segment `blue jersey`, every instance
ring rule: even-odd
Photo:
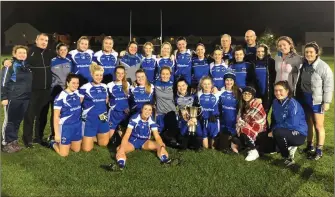
[[[128,101],[129,95],[129,88],[130,86],[128,82],[127,83],[127,88],[128,86],[127,93],[126,95],[123,89],[122,84],[121,82],[117,83],[114,82],[114,81],[107,84],[109,96],[109,101],[111,109],[115,111],[124,111],[125,109],[129,109],[129,105]]]
[[[131,118],[127,127],[132,129],[131,137],[137,138],[140,139],[149,139],[151,136],[151,131],[158,131],[158,125],[149,117],[147,121],[142,120],[141,115],[138,113],[131,117]]]
[[[92,85],[92,83],[90,82],[85,84],[79,89],[79,93],[84,96],[83,105],[82,103],[83,109],[82,117],[84,118],[89,117],[94,117],[103,113],[107,112],[107,107],[106,100],[108,95],[107,92],[107,85],[102,83],[98,85]]]
[[[92,81],[92,77],[90,72],[89,70],[89,66],[91,65],[93,58],[93,51],[89,49],[83,52],[81,52],[76,49],[69,52],[69,56],[71,59],[73,63],[73,72],[76,74],[82,75],[83,77],[89,81]]]
[[[167,66],[171,68],[172,73],[171,74],[170,81],[174,82],[174,78],[175,66],[174,61],[173,61],[169,58],[158,58],[156,64],[157,65],[156,68],[156,80],[160,80],[160,73],[161,69],[163,66]]]
[[[68,125],[79,122],[80,120],[82,110],[81,106],[80,97],[84,96],[79,94],[78,90],[72,93],[69,93],[63,90],[55,99],[54,102],[54,109],[56,109],[60,110],[60,120],[59,124],[64,124]]]
[[[106,53],[101,50],[97,52],[96,52],[93,57],[93,61],[100,65],[104,68],[104,75],[112,75],[114,80],[115,78],[114,73],[117,62],[118,53],[114,51],[108,54]]]
[[[233,64],[230,68],[232,69],[236,76],[236,83],[238,86],[239,87],[243,89],[243,88],[247,86],[247,71],[251,65],[250,63],[246,62],[240,62]]]
[[[207,59],[206,58],[202,59],[200,59],[197,57],[196,57],[192,59],[192,83],[194,84],[198,84],[200,80],[203,76],[209,76],[210,71],[210,67]]]
[[[150,56],[152,57],[145,57],[142,62],[141,66],[145,72],[147,78],[150,83],[154,83],[155,79],[156,60],[156,56],[154,55]]]
[[[131,79],[131,81],[135,81],[136,79],[135,75],[136,71],[140,68],[143,57],[141,54],[137,53],[135,55],[131,55],[128,53],[126,53],[120,60],[120,64],[124,66],[126,70],[127,74],[127,77]]]
[[[137,87],[131,86],[130,89],[130,105],[131,109],[135,109],[138,113],[146,102],[151,104],[155,103],[153,101],[154,85],[151,84],[150,91],[151,92],[147,93],[144,86],[135,86]]]
[[[274,119],[273,128],[271,129],[275,130],[277,128],[285,128],[285,129],[298,131],[301,135],[306,136],[307,136],[307,131],[308,129],[305,117],[304,109],[302,107],[294,98],[287,98],[282,102],[281,102],[277,99],[276,98],[273,102],[272,108],[272,112]]]
[[[186,52],[182,53],[181,52],[177,52],[175,56],[176,65],[176,69],[175,76],[177,80],[179,77],[183,77],[188,83],[190,86],[191,80],[192,61],[192,53],[190,49],[187,49]]]
[[[261,95],[265,95],[266,88],[267,82],[267,73],[266,62],[261,60],[257,60],[255,63],[255,69],[256,77],[259,89],[258,91],[261,91],[259,92]]]
[[[221,128],[227,128],[230,133],[235,134],[236,134],[236,121],[237,113],[238,101],[234,95],[232,91],[230,91],[224,90],[220,97],[221,113],[221,118],[220,120]]]
[[[52,78],[52,82],[51,87],[54,87],[58,85],[62,87],[63,89],[65,88],[66,78],[68,74],[72,71],[72,60],[71,62],[70,57],[68,58],[63,58],[59,56],[57,56],[51,60],[51,66]]]
[[[210,73],[212,77],[214,84],[214,86],[218,88],[220,90],[223,86],[224,88],[224,75],[227,71],[228,67],[223,61],[221,64],[215,64],[213,61],[210,65]]]
[[[209,117],[213,115],[215,116],[219,116],[219,102],[220,96],[222,93],[222,91],[218,91],[216,94],[208,93],[204,93],[201,91],[199,91],[198,94],[198,100],[202,110],[202,117],[205,119],[209,119]]]

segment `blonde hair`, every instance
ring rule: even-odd
[[[143,46],[143,50],[144,54],[146,52],[144,50],[147,45],[148,45],[149,47],[150,45],[153,50],[154,52],[154,45],[150,42],[146,42]]]
[[[90,66],[89,65],[89,69],[92,76],[95,72],[99,71],[104,72],[104,68],[96,63],[97,62],[92,62]]]
[[[104,41],[107,40],[112,40],[113,44],[114,42],[114,41],[112,37],[110,36],[105,36],[102,42],[102,50],[104,51],[105,50],[104,47]],[[113,49],[113,48],[112,47],[112,49]]]
[[[28,54],[28,47],[21,45],[15,45],[12,50],[13,57],[15,55],[18,49],[25,49],[27,54]]]
[[[279,37],[276,43],[277,43],[277,48],[279,51],[278,44],[279,42],[283,40],[287,42],[290,46],[290,52],[296,53],[296,51],[293,40],[291,40],[293,39],[287,36],[282,36],[280,37]]]
[[[211,77],[209,76],[205,76],[201,78],[199,82],[198,89],[199,90],[203,90],[202,85],[205,80],[210,80],[210,81],[213,86],[213,81]]]
[[[137,70],[135,74],[135,76],[139,73],[144,73],[145,79],[145,92],[148,94],[152,93],[151,92],[151,85],[147,78],[144,70],[140,68],[140,69]],[[137,81],[134,81],[133,85],[136,86],[138,85]]]
[[[125,73],[123,78],[122,81],[122,88],[126,96],[127,95],[129,94],[128,88],[129,89],[127,80],[126,79],[126,71],[125,67],[120,65],[121,66],[116,66],[115,70],[114,71],[116,77],[116,73],[118,69],[122,69],[124,72]]]
[[[80,50],[79,46],[81,41],[83,40],[87,40],[88,42],[88,49],[89,47],[89,40],[87,36],[82,36],[78,39],[77,44],[77,50]]]
[[[165,42],[163,43],[162,43],[161,47],[160,56],[162,56],[162,50],[164,46],[164,45],[168,45],[170,48],[170,55],[171,57],[172,50],[172,46],[169,42]]]

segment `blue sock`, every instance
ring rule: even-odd
[[[50,143],[50,148],[55,148],[53,147],[56,142],[55,140],[51,140]]]
[[[162,162],[166,162],[168,159],[168,157],[167,156],[163,154],[160,158],[160,159]]]
[[[322,149],[319,147],[317,147],[316,150],[316,154],[321,155],[322,155]]]

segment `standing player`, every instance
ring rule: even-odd
[[[126,159],[126,154],[131,152],[137,149],[156,151],[158,157],[162,163],[169,163],[172,161],[168,158],[168,154],[165,148],[165,145],[162,140],[159,134],[158,129],[156,124],[151,118],[153,107],[149,104],[145,104],[142,108],[141,112],[132,116],[129,122],[128,127],[120,145],[117,149],[116,159],[117,159],[118,166],[122,169],[125,167]],[[155,140],[150,140],[151,134],[154,136]]]
[[[209,148],[209,144],[212,149],[214,149],[214,141],[219,132],[219,124],[220,126],[219,117],[220,114],[219,109],[219,102],[220,96],[222,93],[222,91],[217,91],[212,93],[212,89],[214,86],[211,77],[207,76],[201,79],[199,84],[201,89],[198,93],[198,100],[203,112],[202,117],[202,121],[201,121],[203,132],[203,147],[205,148]],[[208,142],[211,141],[210,143]]]
[[[128,97],[129,99],[129,91],[130,85],[126,80],[127,77],[125,69],[123,66],[117,66],[115,70],[115,79],[114,81],[107,84],[109,97],[110,98],[109,102],[110,108],[108,113],[109,131],[109,137],[111,138],[114,134],[115,130],[121,122],[123,120],[127,119],[128,116],[130,111],[129,108]]]
[[[100,65],[104,68],[104,74],[102,83],[106,84],[114,80],[115,76],[114,77],[114,72],[117,62],[118,53],[113,49],[114,42],[111,36],[106,36],[103,40],[102,49],[94,54],[93,59],[93,61]]]
[[[137,113],[141,110],[143,105],[146,103],[154,104],[153,96],[154,90],[154,85],[150,84],[145,74],[144,70],[140,69],[136,71],[136,80],[130,88],[130,97],[129,101],[131,109],[131,114]]]
[[[93,62],[90,67],[90,71],[93,79],[92,82],[87,83],[82,86],[79,91],[81,95],[84,95],[82,116],[84,133],[82,146],[82,150],[87,151],[92,151],[94,143],[94,139],[97,135],[98,144],[101,146],[106,146],[109,141],[109,129],[107,119],[107,104],[108,100],[107,87],[105,84],[101,83],[103,76],[104,69],[100,66]]]
[[[78,90],[79,84],[79,78],[77,75],[70,73],[66,79],[65,89],[55,98],[54,105],[54,118],[53,122],[55,131],[55,135],[54,140],[50,140],[50,145],[60,156],[64,157],[68,156],[70,149],[75,152],[79,152],[81,147],[82,137],[82,123],[80,119],[81,113],[82,112],[81,105],[84,96],[79,94]]]
[[[145,56],[142,62],[141,67],[143,69],[148,80],[151,84],[154,83],[155,79],[156,60],[156,56],[152,54],[153,52],[153,44],[150,42],[146,42],[143,47]]]
[[[126,70],[127,75],[130,79],[130,80],[132,83],[135,79],[135,72],[140,68],[143,57],[139,52],[138,54],[138,46],[137,42],[133,41],[130,41],[128,45],[127,50],[125,54],[120,60],[120,65],[124,66]]]
[[[191,85],[191,78],[192,62],[192,58],[193,52],[189,49],[186,48],[187,46],[186,38],[184,37],[179,37],[177,40],[177,46],[178,50],[175,52],[176,72],[174,73],[176,80],[177,80],[182,77],[187,81],[188,85]]]
[[[210,71],[208,59],[205,56],[205,51],[206,53],[205,47],[202,43],[198,43],[196,47],[196,58],[195,56],[192,60],[192,85],[191,87],[196,89],[197,85],[198,86],[200,79],[204,76],[209,76]]]
[[[161,47],[161,51],[160,58],[157,58],[156,73],[156,80],[160,80],[160,76],[161,70],[163,66],[167,66],[170,67],[171,71],[171,73],[174,73],[175,71],[175,64],[173,60],[171,60],[171,56],[172,48],[171,44],[168,42],[164,42]],[[174,75],[172,74],[170,78],[171,81],[174,82]]]
[[[222,58],[223,54],[222,50],[218,49],[215,49],[213,56],[214,56],[214,63],[213,61],[210,65],[210,73],[213,80],[214,86],[220,90],[224,85],[224,81],[223,77],[226,72],[227,72],[228,66],[229,65],[226,65]]]
[[[244,57],[245,55],[244,50],[242,46],[236,46],[234,51],[234,55],[235,59],[230,67],[235,73],[236,77],[236,82],[239,87],[243,89],[243,88],[247,86],[251,86],[256,87],[257,84],[255,84],[255,69],[253,64],[244,61]]]
[[[77,49],[73,50],[69,52],[70,57],[73,63],[73,71],[74,73],[79,75],[80,79],[80,86],[81,86],[86,83],[92,81],[92,76],[91,76],[89,68],[92,62],[93,58],[93,54],[94,52],[90,49],[89,48],[89,41],[88,37],[84,36],[83,36],[78,39],[77,44]]]

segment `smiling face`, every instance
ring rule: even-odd
[[[186,51],[187,42],[184,40],[179,40],[177,43],[177,47],[180,52],[182,52]]]
[[[142,109],[141,116],[142,120],[147,120],[152,114],[152,106],[150,105],[144,105]]]
[[[265,55],[265,51],[264,47],[258,47],[256,53],[257,57],[262,60],[263,59]]]
[[[121,68],[118,68],[115,73],[116,77],[116,81],[122,81],[125,75],[125,70]]]
[[[237,52],[236,50],[234,54],[236,62],[242,62],[244,58],[244,54],[243,50],[238,50]]]
[[[200,45],[198,45],[196,49],[196,55],[197,53],[198,57],[203,58],[205,53],[205,49],[204,46]]]
[[[179,94],[184,95],[186,95],[187,90],[188,86],[186,82],[184,81],[179,81],[177,85],[177,89]]]
[[[13,55],[16,59],[21,60],[26,60],[27,56],[27,50],[23,48],[18,48],[14,54],[13,52]]]
[[[226,78],[225,83],[225,88],[228,90],[232,90],[234,84],[234,80],[231,78]]]
[[[289,91],[290,90],[284,89],[286,88],[281,85],[276,85],[274,88],[274,92],[277,99],[282,101],[283,100],[288,97]]]
[[[223,52],[220,50],[215,50],[214,53],[214,57],[213,57],[215,61],[216,64],[218,64],[222,62]]]
[[[308,62],[311,63],[315,61],[317,57],[317,54],[315,48],[311,47],[307,47],[306,49],[305,47],[305,57]]]
[[[65,58],[68,52],[68,47],[64,46],[61,46],[57,52],[57,53],[60,57]]]
[[[71,82],[67,82],[67,89],[71,91],[72,92],[76,91],[78,89],[79,85],[79,79],[77,78],[73,78],[69,81]]]
[[[291,51],[291,47],[289,43],[285,40],[280,40],[278,43],[278,48],[280,52],[286,55]]]
[[[144,72],[140,72],[136,73],[136,82],[141,86],[145,86],[146,81],[146,79],[147,81],[146,76]]]
[[[254,46],[256,43],[256,35],[254,31],[250,30],[248,30],[245,34],[245,40],[248,46]]]
[[[93,82],[97,84],[100,84],[103,78],[103,71],[94,71],[96,72],[92,73]]]
[[[161,80],[164,82],[168,82],[170,80],[171,74],[169,70],[167,69],[162,69],[161,72]]]
[[[146,56],[151,56],[153,51],[153,50],[152,46],[147,44],[146,46],[145,44],[144,51]]]
[[[89,41],[86,39],[82,39],[81,41],[80,39],[79,46],[79,50],[84,51],[86,51],[87,50],[89,45]]]
[[[203,79],[201,86],[203,90],[204,93],[210,93],[212,89],[213,85],[211,80],[209,79],[205,79],[204,81]]]
[[[131,55],[135,55],[137,53],[138,47],[136,44],[132,43],[132,45],[131,43],[128,49],[128,50]]]
[[[103,42],[103,50],[109,53],[112,52],[113,47],[113,43],[114,44],[112,39],[105,39]]]
[[[243,100],[246,102],[250,102],[252,99],[253,98],[252,93],[248,92],[243,92],[242,96],[243,94]]]
[[[169,57],[171,53],[171,48],[168,44],[164,44],[161,49],[161,53],[163,57]]]

